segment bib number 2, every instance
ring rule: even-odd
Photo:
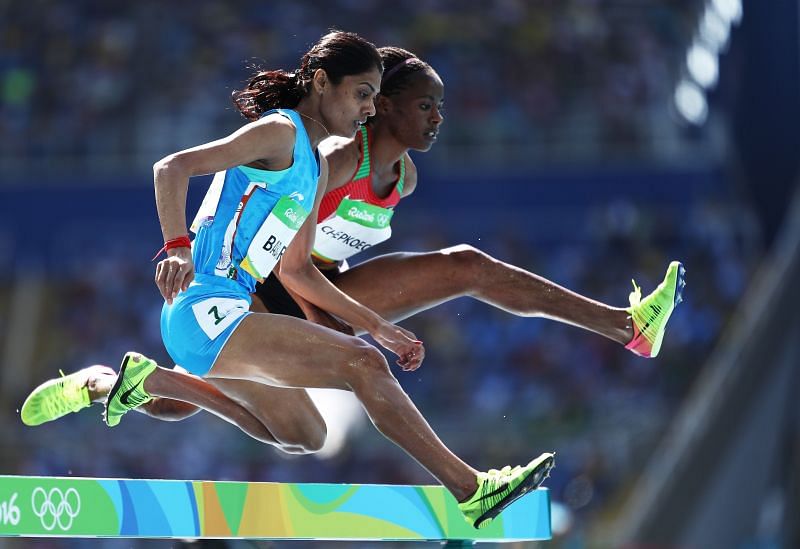
[[[194,315],[199,325],[208,338],[213,340],[223,332],[236,320],[248,312],[249,308],[249,304],[247,300],[226,298],[209,298],[193,305],[192,307]]]
[[[214,305],[209,311],[209,314],[213,316],[214,320],[214,325],[217,325],[223,321],[225,317],[220,317],[219,315],[218,306]]]

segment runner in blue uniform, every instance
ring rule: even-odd
[[[155,281],[165,300],[161,323],[162,338],[172,358],[194,375],[210,380],[227,394],[231,391],[246,410],[249,393],[255,402],[270,402],[266,390],[282,393],[283,401],[273,400],[270,407],[300,426],[302,443],[319,447],[324,439],[324,424],[302,387],[337,388],[354,392],[377,428],[419,462],[453,494],[468,521],[476,527],[488,523],[509,504],[544,481],[553,465],[553,455],[546,452],[524,466],[479,473],[448,450],[400,387],[381,352],[362,340],[300,319],[279,315],[249,312],[250,296],[256,285],[276,268],[286,289],[365,332],[398,357],[397,363],[407,369],[417,369],[424,357],[424,348],[411,332],[395,326],[337,289],[312,263],[311,255],[318,212],[327,181],[327,163],[317,152],[318,142],[331,135],[352,138],[368,117],[376,114],[373,100],[381,84],[382,60],[373,46],[356,35],[336,31],[323,37],[303,58],[297,72],[271,71],[258,73],[235,99],[239,108],[252,122],[228,137],[170,155],[154,165],[156,202],[168,257],[157,264]],[[208,395],[198,395],[196,378],[162,368],[138,353],[127,353],[106,404],[106,423],[116,426],[123,415],[153,397],[165,397],[204,406]],[[191,243],[186,229],[185,204],[189,177],[217,173],[196,221],[197,238]]]

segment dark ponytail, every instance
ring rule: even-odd
[[[249,120],[257,120],[263,113],[276,108],[295,108],[304,97],[309,93],[311,81],[316,70],[324,69],[331,83],[335,85],[339,84],[343,77],[367,72],[373,69],[383,72],[381,57],[374,45],[356,34],[339,31],[333,31],[322,37],[302,58],[299,69],[291,73],[282,70],[260,71],[252,77],[245,89],[233,92],[232,97],[236,108]]]
[[[432,67],[407,50],[397,47],[390,46],[384,47],[378,49],[384,66],[384,70],[380,93],[385,96],[393,96],[409,86],[413,75]]]
[[[244,117],[251,121],[259,119],[263,113],[278,107],[292,108],[297,106],[304,94],[299,82],[298,73],[288,73],[282,70],[260,71],[251,79],[245,89],[233,93],[233,100],[237,108]]]

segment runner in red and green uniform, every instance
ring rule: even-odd
[[[673,261],[661,286],[643,300],[637,286],[631,294],[630,307],[612,307],[576,294],[541,277],[494,258],[467,244],[425,253],[395,253],[383,255],[349,268],[347,261],[360,252],[391,237],[391,220],[398,203],[416,189],[417,171],[408,154],[408,150],[427,151],[435,143],[443,117],[444,86],[433,68],[401,48],[380,48],[386,70],[376,102],[377,113],[353,140],[329,140],[323,144],[330,168],[329,184],[320,208],[314,244],[315,265],[343,292],[394,322],[460,296],[469,296],[519,316],[544,317],[581,327],[614,340],[640,356],[657,356],[669,316],[681,297],[684,267]],[[255,292],[269,312],[308,318],[319,323],[346,330],[339,321],[297,296],[289,296],[273,273]]]

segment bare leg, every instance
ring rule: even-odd
[[[469,296],[516,315],[548,318],[590,330],[622,344],[628,343],[633,336],[630,318],[625,308],[615,308],[587,298],[560,286],[542,277],[496,259],[468,245],[460,245],[431,253],[395,253],[378,257],[356,266],[338,276],[334,283],[342,291],[390,321],[395,322],[458,297]]]
[[[95,364],[81,369],[66,376],[62,373],[64,382],[60,383],[62,378],[51,379],[42,384],[31,393],[23,407],[30,405],[35,406],[44,398],[49,398],[42,390],[52,390],[54,382],[56,388],[62,391],[61,398],[72,399],[67,401],[78,406],[53,410],[46,414],[38,416],[28,420],[27,424],[37,425],[42,421],[51,421],[60,417],[69,412],[78,411],[90,403],[99,403],[104,404],[118,379],[117,373],[111,367]],[[189,403],[156,398],[149,401],[136,409],[141,412],[168,421],[183,419],[196,413],[200,408]],[[86,389],[89,403],[85,402],[81,393],[70,393],[62,392],[72,388]],[[225,397],[216,389],[209,386],[212,393],[209,398]],[[190,375],[182,370],[185,375]],[[69,380],[69,385],[64,384]],[[195,376],[195,380],[201,380]]]
[[[177,421],[192,416],[203,408],[233,424],[255,439],[276,446],[286,453],[303,454],[318,451],[325,442],[326,432],[324,421],[306,392],[301,390],[269,387],[259,383],[230,380],[220,380],[210,383],[181,369],[165,370],[167,378],[180,381],[185,397],[192,400],[195,404],[171,398],[157,397],[135,409],[149,416],[166,421]],[[87,386],[91,402],[104,402],[117,379],[116,372],[105,366],[87,367]]]
[[[87,373],[86,386],[88,390],[90,401],[93,403],[104,403],[116,380],[118,374],[111,368],[106,366],[94,365],[84,369]]]
[[[335,283],[341,290],[389,320],[395,322],[455,298],[469,296],[519,316],[536,316],[554,319],[590,330],[622,344],[628,343],[633,335],[630,320],[626,309],[611,307],[584,297],[539,276],[493,258],[471,246],[461,245],[430,253],[399,253],[384,255],[354,267],[336,278]],[[324,423],[305,392],[300,397],[294,392],[282,396],[283,388],[247,389],[245,383],[230,382],[226,388],[219,382],[216,387],[233,398],[234,403],[226,402],[227,396],[209,392],[203,397],[203,387],[193,384],[194,397],[200,405],[233,423],[243,407],[260,421],[286,451],[314,452],[324,439]],[[194,404],[166,398],[157,398],[140,409],[146,414],[165,420],[180,420],[199,411]],[[296,409],[295,404],[301,408],[292,418],[282,417],[280,410]],[[251,310],[266,311],[259,299],[255,299]],[[110,389],[110,385],[102,392],[102,399]],[[254,395],[250,391],[263,391],[263,395]]]
[[[262,442],[276,446],[285,453],[302,454],[317,452],[322,446],[327,435],[324,421],[305,390],[273,387],[252,381],[204,379],[184,372],[159,368],[158,371],[165,373],[159,378],[167,380],[168,387],[181,387],[177,392],[161,389],[165,394],[152,400],[159,408],[156,412],[152,408],[144,412],[162,418],[177,408],[190,406],[196,409],[202,408],[238,427],[247,434]]]
[[[321,449],[327,437],[327,430],[324,420],[307,392],[303,389],[275,387],[256,382],[233,379],[207,378],[206,381],[223,393],[225,398],[231,399],[247,410],[265,426],[277,441],[282,451],[297,454],[314,453]]]
[[[141,412],[152,417],[166,421],[176,421],[184,419],[193,415],[200,411],[199,407],[187,402],[162,398],[154,398],[136,409]],[[91,403],[104,403],[108,394],[112,389],[117,378],[117,373],[112,369],[106,366],[97,365],[86,368],[88,375],[86,383]],[[218,392],[211,387],[212,396],[218,396]],[[186,375],[192,375],[187,372],[180,370]]]
[[[352,391],[361,402],[374,424],[385,436],[399,445],[451,491],[458,500],[463,500],[476,490],[476,471],[453,454],[436,435],[394,378],[383,355],[376,349],[358,338],[344,335],[299,319],[271,314],[253,314],[244,319],[227,343],[207,377],[215,379],[251,380],[274,386],[334,388]],[[158,369],[145,380],[145,388],[150,394],[186,400],[192,389],[175,381],[168,370]]]

